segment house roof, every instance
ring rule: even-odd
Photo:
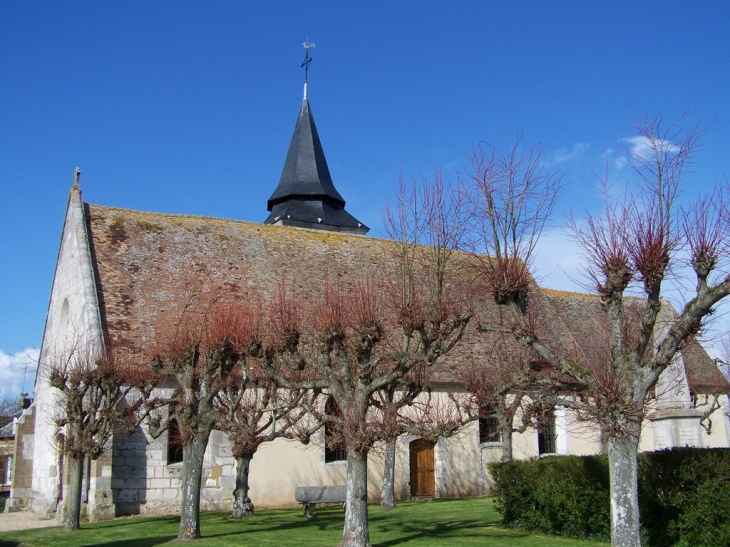
[[[319,229],[331,229],[363,234],[370,229],[344,210],[345,201],[334,186],[307,97],[305,88],[305,94],[288,151],[279,183],[267,203],[267,210],[271,212],[264,223],[269,224],[277,223]]]
[[[599,296],[582,293],[559,291],[551,289],[541,289],[545,300],[546,312],[551,318],[551,322],[559,321],[566,325],[571,333],[574,347],[587,356],[595,355],[601,344],[605,344],[609,337],[609,326],[601,309]],[[682,350],[691,391],[698,393],[730,393],[730,384],[718,368],[713,360],[696,340],[692,338]],[[630,322],[632,313],[638,322],[642,302],[639,298],[627,301],[626,309]]]
[[[282,280],[304,297],[316,293],[328,277],[350,286],[364,279],[375,279],[393,264],[394,242],[344,233],[292,228],[205,217],[150,213],[86,204],[85,208],[102,318],[106,336],[112,347],[136,352],[154,342],[156,326],[176,321],[191,294],[197,290],[225,293],[243,298],[255,291],[269,297],[276,295]],[[597,296],[542,289],[540,293],[540,314],[549,319],[542,321],[542,333],[559,349],[571,352],[578,349],[589,356],[592,343],[608,329]],[[487,359],[489,354],[484,332],[477,332],[477,325],[499,321],[501,311],[492,299],[477,291],[473,302],[476,318],[468,328],[463,341],[434,371],[435,381],[456,382],[455,368],[474,361]],[[697,393],[730,392],[730,386],[701,346],[695,342],[684,349],[691,387]],[[464,278],[471,274],[465,269]]]
[[[3,425],[0,428],[0,439],[11,439],[15,437],[14,428],[14,419],[18,418],[22,415],[23,411],[22,410],[15,413],[11,416],[6,416],[0,417],[0,421]]]
[[[217,292],[243,298],[255,292],[268,299],[277,295],[282,281],[303,297],[318,293],[327,278],[339,280],[345,288],[366,279],[375,280],[386,269],[393,266],[394,242],[345,233],[295,228],[213,218],[150,213],[85,204],[91,253],[94,265],[99,305],[105,336],[111,347],[137,353],[155,340],[155,328],[176,322],[193,291]],[[464,341],[434,373],[437,381],[454,381],[453,366],[483,355],[475,325],[470,327]],[[481,315],[491,320],[498,318],[499,311],[491,298],[479,296],[473,300]]]
[[[347,283],[376,272],[384,247],[384,241],[350,234],[293,228],[214,218],[150,213],[85,204],[91,251],[95,268],[100,306],[106,334],[115,346],[133,348],[149,339],[155,325],[180,313],[187,297],[196,289],[225,292],[235,296],[244,296],[254,288],[268,296],[275,295],[282,280],[306,294],[322,286],[326,275],[343,279]]]

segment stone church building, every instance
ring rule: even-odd
[[[69,351],[70,345],[98,350],[109,347],[139,354],[154,340],[155,326],[178,317],[191,283],[207,291],[221,291],[244,297],[251,287],[274,295],[283,275],[304,293],[322,286],[326,275],[335,275],[347,284],[377,272],[392,242],[366,237],[368,228],[345,209],[345,202],[332,181],[304,86],[304,97],[278,185],[267,202],[269,215],[263,224],[214,218],[135,211],[84,203],[77,176],[69,197],[49,303],[35,387],[35,402],[16,423],[14,472],[9,510],[26,508],[41,514],[53,514],[63,499],[65,488],[64,462],[55,442],[60,432],[52,425],[57,395],[47,383],[45,366]],[[165,433],[155,440],[141,427],[131,437],[115,436],[110,450],[98,460],[87,462],[83,492],[89,516],[98,519],[127,514],[179,511],[181,464]],[[696,343],[688,347],[665,374],[656,405],[643,430],[640,448],[649,450],[681,445],[730,446],[726,408],[730,386],[704,350]],[[403,499],[415,495],[446,497],[481,495],[489,489],[485,463],[499,459],[501,442],[473,423],[458,435],[431,444],[406,435],[397,441],[396,495]],[[293,506],[296,486],[344,484],[346,467],[341,455],[326,453],[324,442],[300,443],[281,439],[261,446],[251,464],[250,497],[257,508]],[[589,454],[601,451],[597,429],[577,423],[571,411],[558,407],[543,431],[531,429],[514,436],[515,457],[528,458],[551,454]],[[553,324],[571,344],[586,344],[601,327],[598,300],[588,295],[539,289]],[[225,433],[215,431],[207,449],[201,502],[204,509],[231,509],[235,482],[234,462]],[[453,364],[483,354],[476,328],[470,326],[461,344],[442,364],[435,377],[443,389],[454,388]],[[705,395],[720,394],[724,407],[713,412],[711,430],[699,424]],[[374,450],[369,467],[370,497],[379,498],[382,473],[382,458]],[[497,312],[489,298],[476,299],[474,306],[485,317]],[[431,478],[422,483],[411,478],[425,475]]]

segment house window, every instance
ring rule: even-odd
[[[538,419],[538,452],[540,455],[545,454],[555,454],[556,452],[557,437],[555,417],[553,412],[547,412]]]
[[[168,430],[167,455],[167,463],[170,464],[179,463],[183,462],[183,446],[179,423],[174,419],[169,422]]]
[[[490,407],[485,409],[478,421],[479,433],[479,443],[501,443],[502,441],[500,424],[496,414],[496,410],[492,407]]]
[[[346,446],[344,440],[336,432],[335,424],[327,420],[324,427],[325,437],[325,463],[330,463],[347,460]],[[342,413],[340,407],[331,395],[325,403],[325,414],[331,416],[337,416],[342,418]]]

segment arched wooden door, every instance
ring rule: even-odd
[[[435,496],[434,451],[434,442],[423,439],[418,439],[411,442],[409,446],[410,456],[410,474],[411,496]]]

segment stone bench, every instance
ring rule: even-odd
[[[297,502],[302,503],[304,515],[309,518],[313,517],[314,511],[317,504],[324,503],[338,503],[343,504],[343,511],[346,498],[346,493],[347,487],[343,485],[339,486],[313,486],[297,487],[295,490],[295,498]]]

